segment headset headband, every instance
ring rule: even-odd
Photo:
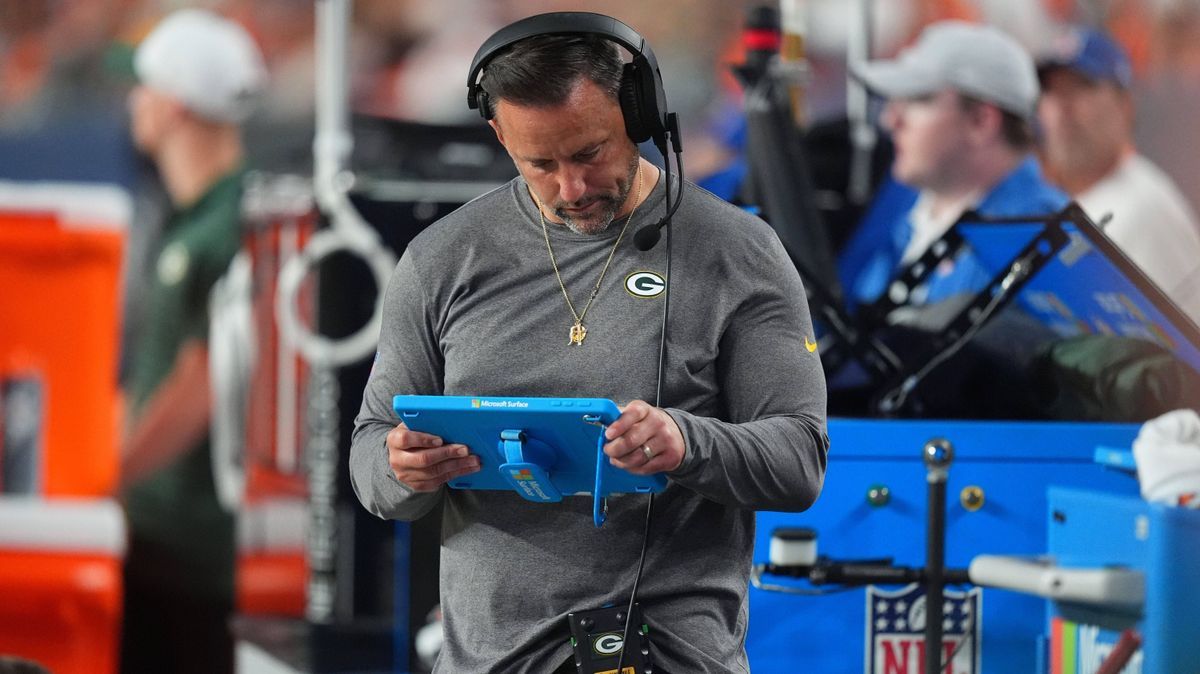
[[[482,44],[472,61],[468,77],[468,105],[472,110],[479,107],[478,90],[480,73],[497,52],[521,40],[540,35],[587,34],[598,36],[616,43],[631,53],[635,63],[643,59],[656,81],[661,83],[661,75],[656,57],[646,40],[631,27],[615,18],[592,12],[554,12],[532,16],[518,21],[498,30]],[[667,111],[664,90],[660,85],[654,87],[658,110]]]

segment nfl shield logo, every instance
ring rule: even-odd
[[[926,600],[924,589],[916,583],[891,592],[870,585],[866,589],[866,656],[865,671],[869,674],[921,674],[924,670],[925,646],[924,639]],[[974,588],[967,592],[945,590],[943,605],[943,630],[942,661],[948,663],[942,670],[944,674],[975,674],[981,670],[980,635],[982,631],[981,588]]]

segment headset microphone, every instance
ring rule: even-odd
[[[676,154],[676,164],[679,177],[680,188],[678,197],[671,204],[671,177],[669,169],[666,174],[665,199],[667,206],[667,211],[663,218],[657,222],[643,227],[636,232],[634,236],[635,247],[640,251],[649,251],[659,242],[662,228],[670,224],[672,217],[682,201],[683,167],[678,154]]]
[[[681,159],[682,150],[678,127],[678,119],[675,113],[668,113],[667,118],[667,131],[662,144],[656,143],[663,155],[666,170],[665,181],[665,201],[666,213],[658,222],[644,226],[635,233],[634,240],[635,247],[640,251],[646,252],[655,247],[660,239],[662,228],[670,224],[672,217],[682,201],[682,196],[684,171]],[[668,136],[675,156],[676,171],[679,177],[679,194],[671,204],[671,181],[670,162],[665,141]]]
[[[672,204],[670,203],[671,191],[671,176],[668,170],[665,178],[666,182],[665,189],[666,193],[667,211],[663,218],[655,223],[644,226],[635,233],[634,238],[635,247],[640,251],[648,251],[655,247],[661,238],[661,230],[671,222],[672,217],[682,201],[683,168],[677,150],[676,163],[680,186],[679,195]],[[674,147],[679,147],[677,142]]]
[[[636,248],[641,251],[649,251],[657,244],[661,237],[661,228],[670,222],[668,218],[665,218],[653,224],[645,226],[638,230],[634,236],[634,240]]]

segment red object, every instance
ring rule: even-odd
[[[246,478],[244,499],[239,517],[246,520],[257,508],[273,501],[307,501],[308,486],[302,456],[305,434],[307,364],[299,354],[287,351],[275,320],[275,308],[279,270],[287,259],[301,250],[318,223],[316,210],[299,213],[264,213],[242,244],[251,256],[254,272],[253,312],[256,360],[251,379],[243,464]],[[237,552],[235,586],[237,612],[242,615],[304,617],[309,569],[302,538],[292,541],[241,541]],[[314,287],[306,281],[296,301],[303,321],[313,325]],[[283,390],[279,371],[291,369],[292,390]],[[280,419],[293,419],[291,428],[281,426]]]
[[[779,51],[782,41],[780,32],[776,30],[747,28],[742,34],[742,44],[745,49],[749,51]]]
[[[108,674],[116,671],[122,603],[122,564],[125,536],[123,515],[117,503],[107,499],[48,499],[0,497],[0,653],[35,660],[58,674]]]
[[[1050,663],[1051,670],[1050,674],[1063,674],[1062,656],[1063,624],[1061,618],[1053,618],[1051,628],[1052,633]]]
[[[308,573],[307,563],[303,551],[284,551],[279,552],[239,553],[237,562],[236,595],[237,612],[242,615],[303,617],[305,611],[306,599],[305,591]]]
[[[42,396],[33,421],[37,427],[32,495],[0,496],[0,627],[0,652],[36,661],[57,674],[110,674],[117,670],[122,606],[123,521],[117,504],[93,497],[109,497],[116,487],[118,475],[119,396],[117,379],[120,274],[125,223],[74,219],[65,225],[55,213],[0,207],[0,380],[36,379]],[[96,512],[96,523],[85,516]]]
[[[1132,657],[1141,646],[1142,640],[1139,634],[1131,628],[1127,628],[1122,633],[1112,650],[1097,670],[1096,674],[1118,674],[1129,662]]]
[[[119,328],[119,281],[123,241],[123,232],[109,228],[61,227],[53,215],[0,211],[0,377],[39,377],[45,396],[41,425],[43,438],[39,493],[43,496],[107,496],[115,489],[118,467],[118,401],[117,368]]]
[[[8,653],[36,661],[58,674],[92,674],[117,671],[122,598],[121,559],[110,555],[5,550],[0,560],[0,653]]]

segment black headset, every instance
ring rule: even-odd
[[[590,12],[554,12],[529,17],[502,28],[484,42],[473,59],[468,76],[468,106],[479,111],[484,120],[493,116],[488,94],[478,83],[481,72],[497,54],[516,42],[539,35],[594,35],[616,43],[632,54],[632,61],[624,65],[618,95],[627,134],[633,142],[640,143],[651,139],[666,157],[666,137],[671,124],[657,59],[646,40],[628,25],[612,17]]]
[[[494,117],[488,94],[479,84],[481,72],[499,52],[519,41],[539,35],[593,35],[614,42],[631,53],[632,61],[624,65],[618,92],[618,99],[628,137],[635,143],[652,140],[663,156],[667,172],[666,215],[657,223],[643,227],[635,236],[635,243],[640,250],[649,250],[657,243],[661,229],[667,225],[682,199],[682,166],[680,161],[681,145],[677,115],[668,111],[658,62],[650,46],[642,36],[626,24],[612,17],[591,12],[553,12],[528,17],[500,29],[485,41],[474,56],[468,75],[468,107],[477,110],[486,121]],[[672,205],[668,136],[676,158],[676,168],[680,175],[680,193]]]

